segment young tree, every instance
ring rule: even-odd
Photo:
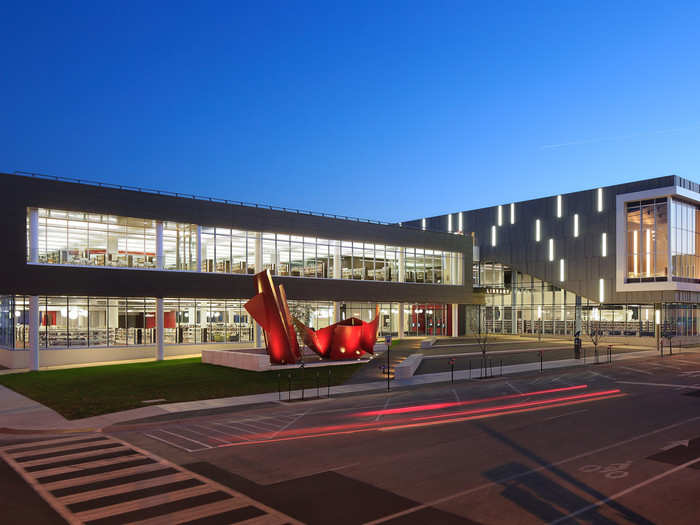
[[[600,323],[600,318],[598,313],[598,318],[593,320],[594,321],[589,321],[589,329],[588,334],[590,339],[594,346],[595,362],[598,363],[598,352],[597,348],[600,341],[601,334]]]

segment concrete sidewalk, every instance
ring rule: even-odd
[[[25,433],[34,430],[38,432],[57,431],[94,431],[119,423],[162,415],[269,403],[278,403],[278,392],[260,394],[155,405],[76,420],[68,420],[58,413],[43,405],[0,385],[0,434]],[[392,381],[392,388],[403,388],[434,383],[442,383],[450,381],[451,375],[450,371],[412,376],[408,379]],[[336,396],[386,390],[386,380],[372,382],[334,386],[331,390],[331,397]],[[569,359],[546,361],[541,365],[546,370],[591,366],[593,361],[589,358],[584,366],[583,360]],[[502,372],[504,376],[521,373],[540,371],[540,362],[504,366]],[[656,349],[615,355],[614,362],[658,356]],[[454,380],[468,380],[468,371],[459,370],[454,373]],[[296,390],[292,392],[292,400],[301,398],[301,390]],[[471,370],[473,380],[479,377],[479,370]],[[494,368],[494,375],[497,376],[501,371]]]

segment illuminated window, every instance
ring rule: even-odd
[[[607,257],[607,233],[602,233],[601,244],[601,253],[603,257]]]
[[[556,198],[556,214],[557,218],[561,218],[562,216],[562,197],[563,196],[559,195]]]
[[[550,238],[548,244],[549,261],[553,261],[554,259],[554,239]]]
[[[538,218],[535,223],[535,238],[536,242],[540,242],[541,238],[541,222]]]
[[[559,280],[560,282],[564,282],[565,278],[565,266],[564,259],[560,259],[559,262]]]
[[[495,247],[496,245],[496,238],[497,232],[496,227],[494,224],[491,228],[491,246]]]
[[[646,246],[645,257],[646,275],[648,278],[651,274],[651,245],[652,247],[651,238],[651,230],[647,228],[645,231],[645,239],[646,241],[645,246]]]
[[[603,189],[598,187],[597,192],[597,211],[602,213],[603,209]]]
[[[605,299],[605,292],[604,279],[600,278],[602,279],[599,279],[599,303],[603,303]]]
[[[510,224],[515,224],[515,205],[516,204],[512,203],[510,205]]]
[[[502,226],[503,216],[503,209],[502,205],[499,205],[497,208],[497,222],[498,226]]]
[[[574,214],[573,233],[573,235],[576,239],[579,235],[579,216],[578,214]]]

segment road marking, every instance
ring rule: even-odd
[[[458,403],[462,401],[461,400],[456,390],[453,387],[452,391],[456,400]]]
[[[383,411],[376,415],[375,421],[379,421],[384,410],[385,411],[386,410],[390,401],[391,397],[387,395],[387,397],[382,409],[382,410]]]
[[[182,439],[196,443],[206,448],[211,448],[213,447],[209,445],[200,441],[190,438],[187,437],[183,435],[179,434],[163,429],[159,429],[159,431],[173,436],[177,438]]]
[[[122,458],[95,462],[84,461],[86,456],[81,452],[93,446],[95,442],[75,441],[71,450],[67,441],[61,441],[60,455],[51,457],[57,462],[66,462],[67,466],[57,469],[33,470],[33,460],[21,460],[46,453],[58,441],[50,439],[0,447],[0,457],[14,470],[60,515],[70,524],[81,524],[87,521],[114,516],[120,522],[157,524],[186,522],[198,520],[275,524],[299,522],[243,494],[114,437],[102,437],[98,442],[129,450],[129,458],[136,458],[142,465],[132,466],[134,461],[125,464]],[[48,477],[59,473],[59,479]]]
[[[600,373],[595,371],[589,371],[589,373],[609,380],[613,380],[615,379],[611,377]]]
[[[523,392],[520,390],[510,383],[511,382],[506,381],[506,385],[510,387],[513,391],[519,394],[520,394]]]
[[[647,485],[651,484],[672,474],[678,471],[700,462],[700,457],[699,457],[659,474],[619,492],[607,498],[599,500],[598,501],[567,515],[550,522],[549,525],[554,525],[563,521],[568,520],[595,508],[610,502]]]
[[[624,381],[618,380],[617,383],[640,385],[653,386],[662,387],[681,388],[699,390],[700,386],[698,385],[671,384],[661,383],[644,382]]]
[[[435,506],[460,497],[485,489],[492,487],[539,472],[602,452],[672,429],[694,421],[700,420],[700,415],[661,428],[601,447],[532,469],[525,472],[501,478],[500,479],[454,493],[404,510],[366,523],[364,525],[373,525],[386,522],[407,515],[412,514],[423,509]],[[698,457],[695,461],[700,461]]]
[[[618,368],[629,370],[634,372],[649,375],[655,375],[651,372],[645,371],[630,367],[624,366],[618,366]]]
[[[312,409],[311,406],[308,410],[300,414],[295,418],[288,423],[272,434],[271,438],[272,438],[276,437],[279,433],[285,430],[293,424],[309,413],[310,413]]]
[[[581,409],[583,410],[579,410],[558,415],[543,419],[542,422],[547,421],[559,418],[564,417],[575,414],[586,412],[589,410],[587,409]]]

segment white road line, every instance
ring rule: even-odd
[[[209,436],[193,430],[184,425],[180,427],[173,428],[173,430],[178,430],[182,433],[178,433],[173,431],[165,430],[164,428],[158,429],[162,432],[165,432],[174,436],[194,442],[201,445],[209,448],[213,448],[213,446],[202,442],[198,440],[191,437],[188,437],[186,433],[196,434],[198,436],[203,436],[209,439]]]
[[[231,434],[236,436],[243,440],[250,441],[246,436],[245,432],[247,432],[245,429],[235,426],[229,423],[219,423],[211,422],[212,425],[220,426],[228,429],[232,429],[237,432],[230,432]]]
[[[675,384],[657,383],[645,382],[623,381],[618,380],[617,383],[629,384],[638,385],[655,386],[660,387],[683,388],[696,390],[700,390],[700,385],[693,385]]]
[[[645,433],[592,450],[585,452],[517,474],[509,476],[436,499],[375,520],[367,522],[364,525],[373,525],[386,522],[402,516],[408,515],[426,508],[438,505],[451,500],[488,488],[501,485],[506,482],[521,478],[534,473],[574,461],[648,437],[694,421],[700,420],[700,416],[696,416],[691,418]]]
[[[651,372],[650,372],[633,368],[632,367],[622,366],[618,366],[618,368],[624,369],[635,372],[635,373],[639,373],[647,375],[655,375]]]
[[[165,433],[175,437],[179,439],[181,439],[195,443],[205,448],[213,448],[209,445],[201,442],[191,438],[187,438],[186,436],[175,433],[161,428],[162,429],[158,429],[159,432]]]
[[[274,438],[275,437],[281,432],[289,427],[310,412],[311,412],[312,408],[310,407],[307,411],[301,414],[296,418],[278,430],[272,435],[270,439]]]
[[[619,498],[631,492],[655,482],[676,472],[694,464],[700,462],[700,457],[698,457],[650,478],[617,493],[607,498],[600,500],[566,516],[564,516],[548,523],[553,525],[572,518]]]
[[[230,441],[227,441],[212,435],[208,433],[204,433],[196,431],[191,428],[193,426],[203,428],[199,425],[190,423],[186,426],[181,427],[185,430],[189,432],[207,437],[208,439],[212,439],[218,441],[222,443],[230,443]],[[215,431],[213,429],[209,429],[205,427],[204,429],[209,432]]]
[[[148,437],[160,441],[169,445],[188,452],[194,452],[202,450],[206,450],[205,448],[201,448],[193,449],[188,448],[183,445],[180,445],[161,437],[148,433],[143,433]]]
[[[506,385],[510,387],[513,391],[519,394],[520,394],[523,392],[520,390],[510,383],[511,382],[506,381]]]
[[[378,413],[374,421],[379,421],[380,417],[381,419],[382,411],[386,410],[391,398],[392,397],[388,396],[387,397],[384,404],[382,409],[379,414]]]
[[[546,418],[541,421],[547,421],[552,420],[563,417],[588,411],[588,409],[581,409],[583,410],[579,410],[558,415]]]
[[[590,373],[596,376],[600,376],[601,377],[610,380],[614,380],[612,377],[602,374],[598,372],[593,371],[589,371]]]
[[[453,387],[452,391],[454,395],[456,400],[458,403],[462,401],[461,400],[456,390]]]

